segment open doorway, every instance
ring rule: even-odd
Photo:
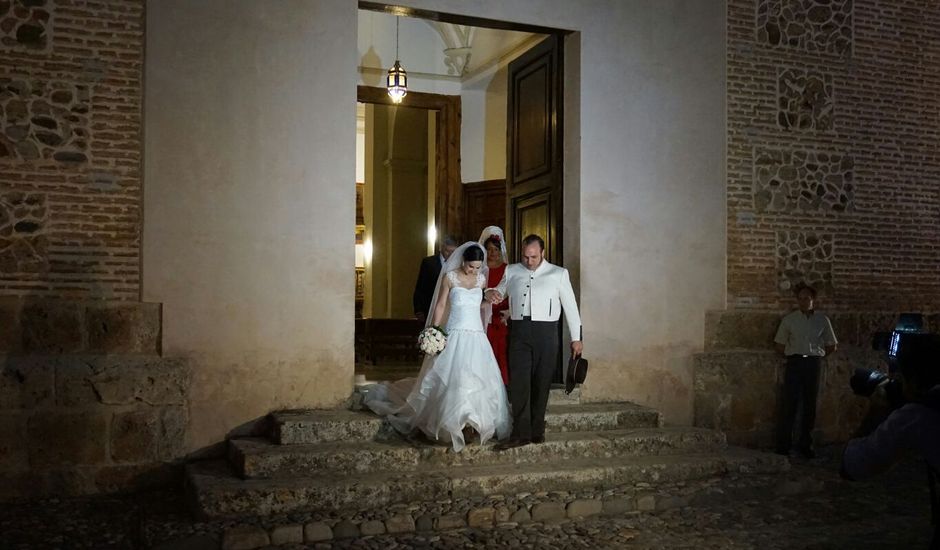
[[[561,259],[561,64],[559,31],[392,7],[360,1],[359,23],[360,125],[363,143],[372,143],[372,148],[361,147],[362,178],[357,177],[357,310],[356,333],[357,373],[371,379],[394,379],[415,374],[421,363],[413,342],[423,325],[409,309],[422,258],[437,253],[443,235],[456,235],[462,240],[477,240],[483,227],[494,224],[507,230],[507,239],[521,240],[521,231],[542,232],[551,248],[547,257]],[[397,57],[408,72],[408,93],[400,106],[393,106],[384,88],[386,73]],[[556,45],[548,64],[530,59],[513,75],[513,62],[527,58],[549,39]],[[406,156],[413,172],[426,175],[423,187],[414,182],[395,187],[394,179],[404,182],[401,168]],[[530,94],[538,85],[552,92],[548,98]],[[519,139],[532,141],[532,147],[519,148]],[[520,104],[520,90],[527,92]]]

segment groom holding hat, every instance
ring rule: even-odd
[[[510,376],[509,391],[513,417],[512,438],[499,447],[505,449],[544,441],[545,417],[551,383],[557,362],[559,343],[558,322],[563,311],[572,340],[570,345],[572,356],[579,356],[582,351],[582,327],[577,305],[567,270],[544,260],[544,240],[536,235],[529,235],[523,241],[522,263],[507,266],[504,276],[496,288],[486,290],[486,299],[497,304],[508,295],[510,312],[508,361]]]

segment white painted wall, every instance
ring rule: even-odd
[[[357,5],[353,0],[254,2],[247,0],[164,0],[148,5],[147,27],[143,300],[164,303],[164,341],[167,354],[192,356],[196,363],[189,442],[193,449],[221,440],[227,432],[280,406],[335,406],[351,391],[353,367],[353,235],[354,211]],[[575,166],[565,201],[580,202],[580,218],[569,210],[565,223],[581,225],[575,239],[565,238],[565,256],[580,269],[580,293],[591,374],[583,392],[587,400],[629,399],[661,408],[671,422],[692,422],[691,354],[702,348],[704,313],[725,303],[724,82],[724,2],[691,0],[619,0],[583,2],[573,11],[569,0],[519,0],[510,3],[455,0],[407,0],[404,5],[580,31],[580,94],[568,94],[581,124],[567,127],[566,167]]]
[[[163,336],[165,354],[191,356],[195,364],[188,442],[193,449],[218,441],[230,430],[280,407],[335,406],[349,395],[353,376],[353,249],[355,189],[356,2],[347,1],[162,0],[148,4],[145,81],[145,167],[142,300],[164,303]]]

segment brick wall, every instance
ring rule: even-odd
[[[793,306],[791,286],[805,279],[821,288],[825,310],[940,311],[940,141],[940,2],[921,0],[879,2],[872,0],[728,0],[727,101],[728,307],[734,309],[780,310]]]
[[[141,220],[141,124],[144,0],[99,1],[69,0],[0,0],[0,295],[119,300],[138,300]]]

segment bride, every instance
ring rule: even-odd
[[[469,427],[478,432],[481,445],[496,435],[497,439],[506,439],[512,430],[506,391],[501,378],[500,371],[484,329],[483,289],[487,282],[487,268],[484,262],[485,250],[477,242],[467,242],[457,249],[446,262],[439,277],[426,326],[444,326],[447,336],[445,349],[437,356],[426,356],[418,377],[374,386],[365,395],[364,404],[380,415],[385,415],[397,431],[407,434],[418,428],[433,441],[449,438],[454,451],[459,453],[466,444],[464,432]]]

